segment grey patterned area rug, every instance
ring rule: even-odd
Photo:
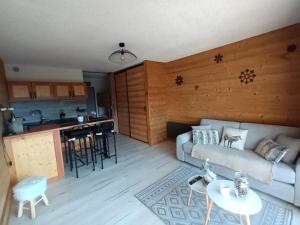
[[[196,174],[199,174],[199,170],[193,167],[188,166],[186,167],[180,167],[170,173],[158,181],[136,194],[136,198],[146,206],[166,224],[171,225],[203,225],[204,223],[206,212],[206,204],[204,195],[193,192],[192,202],[188,207],[187,205],[189,190],[187,182],[187,179]],[[282,207],[264,199],[262,199],[263,207],[259,214],[251,216],[251,225],[290,225],[292,218],[292,210]],[[214,205],[211,214],[211,219],[209,225],[235,225],[240,224],[239,216],[226,211]]]

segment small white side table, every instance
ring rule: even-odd
[[[201,194],[204,194],[206,198],[206,206],[208,206],[208,197],[206,193],[206,185],[204,185],[202,180],[203,178],[200,180],[191,185],[189,183],[190,181],[199,176],[203,177],[203,175],[197,175],[190,177],[188,180],[188,185],[190,189],[190,191],[188,201],[188,205],[190,205],[190,202],[192,197],[193,191],[197,192]]]
[[[235,214],[239,214],[241,223],[242,224],[250,225],[250,215],[256,214],[261,210],[262,206],[262,202],[260,198],[254,191],[250,189],[248,194],[245,198],[241,199],[242,198],[237,198],[234,192],[234,184],[232,181],[224,180],[216,180],[208,184],[207,188],[208,202],[207,213],[205,221],[205,225],[207,225],[210,219],[210,214],[214,203],[221,208]],[[220,193],[219,189],[221,184],[229,186],[231,190],[229,196],[224,196]]]

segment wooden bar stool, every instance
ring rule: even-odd
[[[91,127],[76,127],[78,128],[66,131],[65,130],[65,134],[67,138],[68,142],[68,148],[69,156],[70,168],[71,172],[75,166],[76,176],[77,179],[79,177],[78,172],[78,168],[79,168],[85,165],[88,165],[89,161],[88,158],[89,154],[88,153],[88,148],[90,151],[90,153],[92,161],[93,171],[95,170],[94,149],[93,139],[93,135]],[[79,144],[78,148],[76,148],[76,144],[77,140]],[[89,142],[88,146],[86,142],[88,138]],[[81,153],[84,149],[85,154]],[[83,145],[81,144],[81,140],[83,140]],[[81,165],[77,164],[80,163]],[[84,158],[85,160],[82,159]]]
[[[114,129],[114,123],[112,122],[106,122],[94,127],[95,138],[96,142],[96,153],[100,154],[101,158],[101,167],[103,170],[103,160],[104,158],[108,158],[115,157],[115,162],[117,165],[117,157],[116,138],[116,133]],[[114,147],[114,154],[111,154],[110,152],[109,143],[109,139],[112,135],[113,139]],[[95,160],[97,160],[97,155],[95,155]]]
[[[18,213],[18,217],[21,217],[23,214],[23,209],[29,209],[23,206],[28,202],[29,202],[31,214],[31,218],[34,219],[36,216],[35,205],[36,205],[41,201],[43,201],[46,206],[48,206],[48,200],[45,194],[47,187],[47,177],[43,176],[34,176],[25,179],[19,182],[13,189],[14,197],[19,203]],[[37,200],[35,199],[40,198]]]

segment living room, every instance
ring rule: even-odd
[[[187,2],[155,1],[113,1],[109,2],[89,1],[54,1],[42,3],[27,1],[2,1],[0,9],[0,80],[1,132],[0,151],[0,220],[2,224],[208,224],[254,224],[296,225],[300,223],[300,98],[300,2],[296,0],[280,1],[267,0],[246,2],[226,1],[191,1]]]

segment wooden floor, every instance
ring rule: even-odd
[[[134,197],[135,194],[184,163],[177,160],[175,154],[175,143],[172,141],[167,141],[152,147],[140,142],[121,135],[117,137],[119,157],[119,163],[115,165],[113,159],[105,161],[105,166],[104,170],[100,170],[98,166],[94,173],[89,167],[81,167],[79,173],[80,178],[76,179],[74,174],[70,173],[67,167],[66,172],[66,178],[53,184],[49,185],[47,193],[50,202],[50,206],[46,207],[41,203],[37,206],[37,217],[34,221],[29,218],[29,212],[25,211],[22,218],[16,218],[17,208],[17,203],[13,202],[10,221],[10,225],[18,225],[16,224],[29,225],[33,224],[42,225],[122,225],[163,225],[162,221]],[[274,201],[292,208],[294,213],[292,225],[300,224],[300,209],[271,197],[267,197],[272,201]]]

